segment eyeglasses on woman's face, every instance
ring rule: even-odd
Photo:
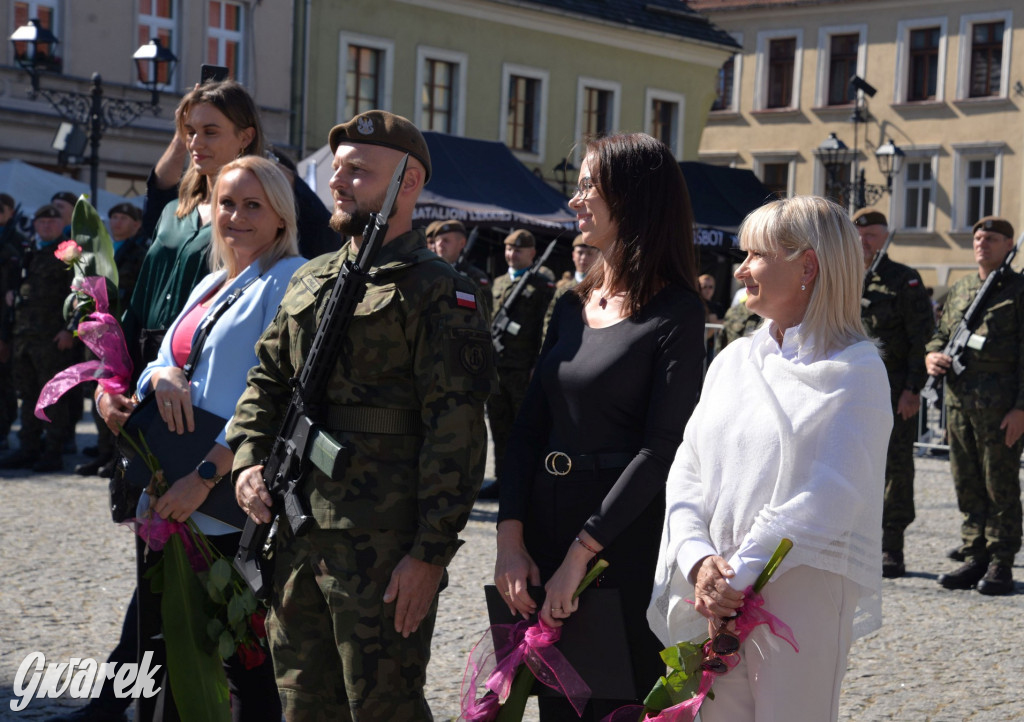
[[[581,201],[587,199],[591,191],[597,188],[597,183],[593,181],[589,177],[583,179],[576,187],[570,199],[570,200],[574,200],[578,197]]]

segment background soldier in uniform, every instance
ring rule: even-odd
[[[935,330],[933,310],[920,275],[915,270],[882,255],[873,273],[865,276],[860,316],[866,332],[881,342],[881,355],[885,364],[890,385],[894,422],[887,453],[885,490],[883,503],[882,572],[887,579],[905,575],[903,548],[904,531],[915,518],[913,489],[914,479],[913,445],[917,436],[920,393],[927,377],[924,365],[925,346]],[[870,269],[888,238],[887,218],[875,209],[861,209],[851,217],[861,237],[866,271]]]
[[[439,222],[437,226],[431,225],[434,231],[433,246],[432,250],[454,267],[467,243],[468,237],[465,226],[461,221],[451,221]],[[476,297],[485,319],[489,321],[492,316],[493,296],[491,290],[491,279],[486,273],[470,263],[467,258],[460,272],[471,280],[477,288]]]
[[[11,369],[11,362],[14,304],[14,300],[19,278],[21,257],[27,241],[18,229],[15,216],[16,204],[14,198],[5,193],[0,193],[0,451],[8,451],[8,436],[13,423],[17,416],[17,399]]]
[[[426,249],[423,232],[411,228],[415,202],[430,173],[430,157],[423,136],[408,120],[383,111],[368,111],[332,129],[328,139],[335,155],[331,188],[335,201],[331,227],[352,240],[337,253],[317,258],[296,271],[276,317],[257,346],[258,359],[227,433],[234,452],[237,501],[256,521],[269,522],[271,499],[262,482],[262,467],[291,396],[290,379],[298,376],[343,261],[354,259],[371,213],[380,210],[394,169],[406,151],[410,158],[388,232],[329,381],[325,427],[345,448],[345,475],[332,479],[311,465],[298,490],[315,518],[314,528],[300,538],[292,535],[283,519],[276,543],[276,566],[271,612],[266,626],[287,720],[431,720],[423,691],[439,590],[482,481],[485,459],[484,400],[495,384],[489,333],[475,306],[472,283]],[[390,422],[392,434],[370,431],[382,416]]]
[[[34,221],[36,243],[22,258],[20,283],[15,301],[12,367],[16,387],[22,402],[21,412],[20,447],[0,461],[0,468],[31,468],[38,472],[58,471],[63,468],[62,455],[71,413],[67,394],[47,409],[50,424],[34,416],[34,409],[42,387],[57,373],[73,363],[74,334],[63,317],[64,300],[69,293],[73,274],[66,264],[55,257],[54,252],[61,241],[65,239],[61,212],[53,205],[45,205],[36,210]]]
[[[505,333],[503,338],[504,348],[496,357],[498,376],[498,391],[490,397],[487,403],[487,413],[494,445],[494,464],[496,480],[481,491],[480,498],[497,499],[499,495],[500,469],[515,418],[526,394],[531,372],[540,350],[545,315],[555,289],[552,277],[542,272],[534,275],[510,311],[510,317],[517,329],[515,333]],[[508,272],[495,279],[493,285],[493,313],[497,312],[516,286],[519,279],[533,263],[536,256],[536,245],[534,237],[529,231],[518,229],[509,234],[504,242]]]
[[[763,319],[757,314],[747,308],[745,295],[742,300],[729,308],[726,312],[722,320],[723,329],[715,338],[714,354],[716,355],[730,343],[751,333],[759,327]]]
[[[960,279],[949,291],[937,331],[927,346],[926,367],[930,375],[944,376],[951,468],[962,518],[961,533],[965,563],[954,572],[939,576],[939,584],[950,589],[968,589],[976,586],[983,595],[1011,594],[1014,588],[1011,569],[1021,545],[1022,524],[1019,473],[1024,431],[1024,354],[1024,277],[1011,270],[1001,277],[984,307],[981,323],[976,326],[962,358],[966,370],[958,375],[948,373],[952,359],[941,351],[988,275],[999,268],[1014,245],[1012,225],[1004,219],[986,216],[974,225],[973,249],[979,272]]]
[[[574,267],[574,273],[556,283],[554,294],[546,312],[544,320],[544,335],[546,336],[548,326],[553,315],[555,304],[563,295],[578,285],[601,256],[600,252],[597,248],[587,245],[583,240],[582,234],[578,234],[572,242],[572,260]]]

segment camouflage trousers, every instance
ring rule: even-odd
[[[60,455],[65,440],[69,439],[69,428],[73,428],[70,396],[66,395],[54,404],[46,408],[46,413],[52,423],[47,423],[35,416],[34,410],[43,386],[56,374],[74,363],[73,351],[59,351],[54,342],[46,338],[15,338],[11,362],[17,392],[22,401],[21,414],[21,428],[18,433],[21,448],[30,453],[40,453],[43,449],[45,432],[45,453]]]
[[[530,369],[523,369],[498,367],[498,391],[487,398],[486,409],[494,445],[494,465],[496,479],[500,480],[500,470],[515,419],[526,395],[526,391],[530,380]]]
[[[388,530],[314,530],[299,538],[284,534],[278,540],[273,603],[266,624],[278,687],[288,722],[416,722],[433,719],[423,692],[437,605],[437,598],[417,631],[406,638],[394,630],[395,604],[381,602],[392,571],[411,545],[413,534]]]
[[[947,428],[949,436],[951,470],[962,517],[961,532],[964,555],[984,561],[988,560],[1012,567],[1017,551],[1021,549],[1022,527],[1022,511],[1019,473],[1024,437],[1008,448],[1005,443],[1005,433],[999,427],[1008,409],[990,409],[968,410],[949,408],[947,412]]]
[[[896,412],[897,404],[900,393],[892,393],[892,404],[894,421],[887,452],[883,506],[883,527],[882,550],[887,551],[902,551],[904,531],[915,519],[914,495],[914,466],[913,445],[917,437],[918,425],[918,414],[913,415],[910,419],[905,420]]]

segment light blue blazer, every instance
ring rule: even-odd
[[[258,340],[275,315],[293,272],[307,261],[301,257],[289,257],[281,260],[260,276],[258,261],[247,267],[218,294],[207,313],[211,313],[236,289],[256,279],[233,305],[214,325],[201,352],[190,383],[192,404],[230,421],[245,386],[248,372],[257,362],[255,347]],[[181,320],[214,288],[223,283],[227,271],[222,270],[204,277],[190,295],[184,308],[171,325],[164,338],[157,358],[146,367],[139,378],[138,391],[140,398],[152,392],[150,381],[154,370],[175,365],[171,348],[171,340]],[[197,512],[195,516],[199,528],[209,535],[237,531]],[[217,438],[217,443],[227,447],[224,430]],[[140,502],[141,509],[149,505]]]

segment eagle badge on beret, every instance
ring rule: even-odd
[[[374,132],[373,120],[367,117],[357,119],[357,131],[363,135],[372,135]]]

